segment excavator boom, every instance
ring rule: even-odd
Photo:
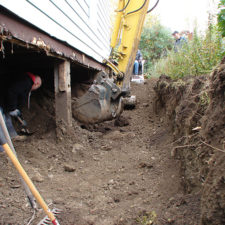
[[[118,0],[118,7],[111,39],[112,54],[110,59],[106,60],[106,64],[111,68],[112,73],[108,74],[102,72],[98,73],[92,85],[84,95],[76,99],[73,109],[73,116],[80,121],[84,123],[96,123],[118,117],[121,113],[123,109],[123,97],[128,96],[130,89],[130,82],[134,64],[136,53],[137,52],[144,21],[148,8],[150,0]],[[111,59],[116,52],[117,62],[112,61]]]
[[[141,1],[133,0],[119,0],[117,13],[114,28],[112,35],[111,42],[111,48],[113,49],[118,48],[117,52],[118,60],[118,67],[119,71],[123,73],[124,75],[123,79],[118,79],[117,85],[121,86],[123,91],[130,90],[130,78],[133,70],[133,66],[138,48],[139,43],[144,22],[147,12],[150,0],[139,0]]]

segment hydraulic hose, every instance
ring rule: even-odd
[[[145,0],[141,7],[135,10],[130,12],[125,15],[126,16],[133,13],[140,11],[145,5],[147,1],[148,0]]]
[[[121,12],[125,10],[130,2],[130,0],[128,0],[127,4],[125,5],[123,9],[119,10],[116,10],[116,12]]]
[[[149,10],[146,12],[149,13],[155,9],[159,2],[159,0],[157,0],[157,1],[153,7]]]

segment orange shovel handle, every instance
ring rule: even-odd
[[[17,170],[23,178],[26,183],[30,189],[32,193],[36,199],[37,201],[43,209],[49,218],[52,222],[54,224],[58,224],[54,222],[56,222],[56,218],[55,217],[48,207],[46,203],[45,203],[43,199],[27,174],[16,157],[7,143],[5,144],[2,145],[2,146],[16,168]]]

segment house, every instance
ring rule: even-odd
[[[110,1],[98,0],[94,1],[88,0],[51,0],[47,1],[29,0],[19,0],[15,1],[9,0],[1,0],[0,9],[0,80],[5,76],[10,76],[11,73],[21,70],[29,70],[34,73],[42,75],[43,84],[46,88],[51,89],[55,92],[55,106],[56,122],[62,120],[70,127],[72,118],[71,107],[71,91],[74,87],[78,87],[80,83],[93,80],[95,75],[99,71],[106,71],[107,67],[103,63],[104,59],[108,58],[110,54],[111,17],[111,8]]]

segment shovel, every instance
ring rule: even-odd
[[[9,143],[9,147],[10,146],[12,150],[16,157],[16,152],[13,145],[10,137],[6,126],[5,123],[4,119],[2,115],[2,113],[0,110],[0,125],[4,134],[4,136],[6,139],[7,143]],[[28,201],[29,199],[30,204],[33,209],[36,209],[36,203],[34,198],[28,187],[25,182],[22,178],[23,177],[20,177],[22,185],[24,186],[25,191],[27,195]],[[1,138],[3,138],[2,136]]]
[[[4,133],[0,132],[0,143],[7,154],[11,160],[21,176],[21,180],[26,192],[28,198],[32,208],[36,209],[36,204],[34,200],[34,196],[38,202],[41,206],[45,212],[48,218],[45,217],[42,221],[41,225],[47,224],[50,220],[50,222],[55,225],[59,225],[59,223],[55,217],[54,214],[56,214],[60,212],[61,211],[57,209],[53,209],[53,211],[50,211],[50,210],[37,190],[25,171],[18,160],[16,156],[16,152],[12,143],[6,126],[1,112],[0,110],[0,128],[2,128],[3,132]]]
[[[26,121],[23,119],[21,118],[23,117],[17,116],[16,117],[18,121],[19,121],[22,126],[21,133],[25,135],[28,135],[29,136],[33,134],[35,132],[31,132],[28,130]]]

